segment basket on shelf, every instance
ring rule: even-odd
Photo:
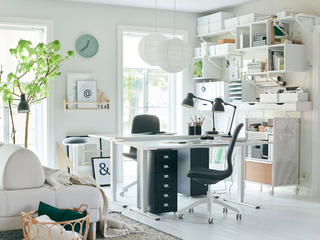
[[[23,230],[24,240],[61,240],[59,239],[68,240],[74,240],[79,239],[86,240],[87,238],[89,227],[89,209],[88,205],[82,204],[79,208],[69,209],[82,213],[86,210],[87,213],[85,217],[74,220],[59,222],[40,222],[34,219],[38,211],[34,211],[27,213],[21,212],[22,218],[22,224]],[[80,230],[78,234],[75,230],[75,225],[80,226]],[[64,227],[70,225],[70,231],[66,231]],[[82,207],[86,207],[86,209],[80,210]],[[66,210],[65,208],[61,210]]]

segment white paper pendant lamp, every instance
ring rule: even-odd
[[[185,69],[190,63],[192,58],[193,52],[191,48],[187,43],[182,40],[178,38],[173,38],[175,39],[168,39],[164,41],[161,42],[158,47],[156,57],[157,55],[157,63],[160,68],[170,73],[176,73],[181,71]]]
[[[140,41],[139,44],[138,49],[140,57],[144,62],[152,66],[157,66],[156,58],[156,54],[158,46],[162,41],[167,40],[167,39],[164,35],[157,33],[152,33],[148,35],[143,37]]]

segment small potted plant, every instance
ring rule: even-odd
[[[202,77],[202,70],[203,66],[202,61],[197,61],[194,65],[195,68],[194,75],[195,78],[200,77]]]

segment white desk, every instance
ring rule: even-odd
[[[137,153],[138,175],[139,181],[141,209],[143,213],[147,213],[147,155],[149,150],[165,149],[198,148],[225,147],[229,146],[227,142],[222,142],[194,144],[189,144],[167,143],[170,142],[176,142],[180,139],[184,139],[186,141],[194,139],[199,139],[200,135],[156,135],[134,134],[91,134],[88,136],[92,137],[101,138],[110,142],[111,181],[111,189],[112,201],[117,201],[117,175],[113,173],[117,172],[116,144],[132,146],[137,148]],[[238,163],[238,184],[236,202],[240,203],[244,203],[244,192],[245,170],[245,146],[266,144],[266,141],[248,141],[246,142],[237,142],[236,145],[241,148],[241,160],[239,165]],[[273,144],[272,142],[268,142],[268,144]],[[219,136],[221,135],[214,135]]]
[[[148,185],[147,176],[147,163],[148,151],[152,150],[163,149],[174,149],[197,148],[224,147],[228,146],[230,142],[223,142],[218,140],[191,144],[186,140],[187,143],[183,144],[180,144],[176,141],[171,139],[164,141],[120,141],[115,143],[118,144],[131,146],[137,148],[138,173],[138,177],[140,181],[140,197],[141,209],[143,213],[147,213],[147,201],[148,203],[147,194]],[[251,145],[257,145],[266,144],[266,141],[258,141],[236,142],[236,146],[241,148],[241,160],[239,165],[238,163],[238,173],[237,175],[238,179],[237,196],[235,202],[244,203],[244,192],[245,170],[245,147]],[[268,144],[272,144],[272,142],[268,142]],[[259,208],[259,206],[255,206],[253,207]]]
[[[88,137],[102,138],[100,139],[106,140],[110,142],[110,158],[111,178],[110,182],[111,186],[111,197],[112,201],[116,201],[117,195],[117,174],[113,174],[117,172],[117,166],[116,147],[116,143],[120,142],[125,143],[128,141],[132,142],[133,141],[150,141],[154,142],[155,141],[168,140],[172,141],[180,139],[189,139],[187,140],[196,139],[200,139],[201,135],[180,135],[176,134],[172,135],[160,134],[153,135],[141,134],[89,134]],[[216,135],[209,135],[212,136],[218,136],[222,135],[221,133]],[[139,165],[139,159],[138,162]]]

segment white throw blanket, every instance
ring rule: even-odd
[[[85,185],[95,187],[99,189],[103,197],[103,202],[104,200],[103,206],[100,213],[100,230],[102,234],[105,238],[117,237],[123,235],[128,235],[132,233],[141,233],[144,231],[139,227],[130,225],[124,222],[114,219],[108,215],[108,200],[104,192],[92,177],[88,176],[84,177],[80,177],[75,175],[73,175],[61,170],[48,168],[44,166],[43,167],[45,173],[45,177],[46,183],[50,184],[54,190],[59,190],[61,187],[75,184],[78,185]]]

